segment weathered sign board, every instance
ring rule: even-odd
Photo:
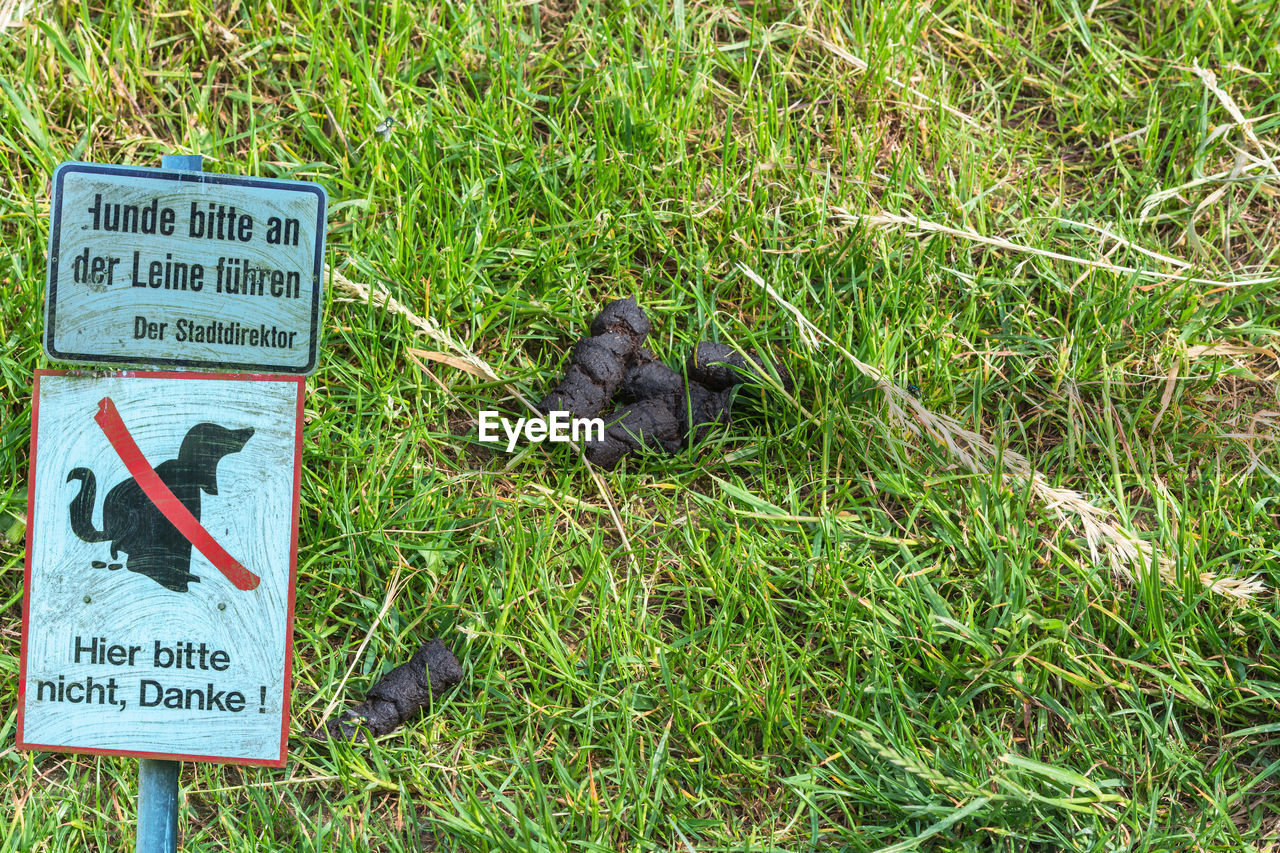
[[[65,162],[54,171],[44,347],[52,360],[89,363],[197,367],[244,371],[308,374],[317,366],[327,192],[315,183],[74,162]]]
[[[286,749],[301,458],[303,377],[198,373],[129,372],[97,377],[44,369],[37,372],[33,417],[18,721],[19,748],[283,766]]]

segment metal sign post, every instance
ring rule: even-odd
[[[176,853],[178,818],[178,782],[180,762],[161,759],[140,758],[139,762],[138,795],[137,853]],[[162,155],[162,168],[167,170],[199,172],[203,169],[203,157],[199,155]]]
[[[177,846],[178,807],[178,778],[180,763],[175,761],[142,758],[139,762],[137,853],[175,853]]]

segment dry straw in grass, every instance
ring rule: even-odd
[[[1227,280],[1187,276],[1182,273],[1163,272],[1072,255],[1018,243],[1004,238],[985,235],[975,231],[957,228],[922,218],[889,213],[858,215],[838,206],[826,205],[838,224],[847,226],[858,225],[868,228],[882,228],[903,227],[918,233],[939,233],[1021,254],[1028,254],[1066,262],[1123,275],[1129,275],[1148,280],[1174,280],[1222,288],[1244,287],[1278,283],[1280,276],[1272,276]],[[1143,253],[1176,266],[1182,271],[1191,267],[1187,262],[1154,253],[1149,250],[1138,249]],[[1125,240],[1126,247],[1137,248]]]
[[[1165,582],[1176,583],[1175,562],[1166,554],[1125,527],[1111,512],[1092,504],[1086,496],[1074,490],[1054,487],[1021,455],[1007,449],[1001,451],[990,440],[948,416],[932,412],[908,392],[891,381],[875,366],[865,363],[819,329],[794,305],[786,300],[749,267],[738,264],[743,273],[766,292],[771,299],[793,316],[802,341],[814,351],[829,345],[881,390],[893,419],[914,434],[925,433],[947,448],[949,453],[971,471],[988,474],[1000,465],[1018,486],[1029,485],[1031,492],[1054,516],[1076,526],[1083,533],[1095,565],[1105,562],[1117,576],[1132,581],[1133,572],[1154,569]],[[1219,577],[1204,571],[1199,580],[1207,588],[1234,601],[1244,603],[1265,590],[1265,585],[1256,578]]]

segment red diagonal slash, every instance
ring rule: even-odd
[[[254,590],[260,584],[260,578],[235,560],[208,532],[163,481],[144,457],[121,418],[112,400],[104,396],[94,418],[146,496],[174,527],[202,554],[240,590]]]

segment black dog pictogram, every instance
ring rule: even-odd
[[[130,478],[116,485],[108,492],[103,504],[103,530],[94,529],[92,518],[96,495],[96,477],[89,468],[74,468],[66,481],[81,480],[80,490],[70,505],[70,521],[74,533],[85,542],[111,541],[111,557],[117,559],[121,551],[127,554],[126,566],[130,571],[144,574],[170,590],[187,593],[189,582],[200,582],[200,577],[190,572],[192,544],[149,499],[135,479]],[[213,423],[201,423],[190,429],[181,444],[177,458],[165,461],[154,469],[157,475],[196,519],[200,519],[201,491],[218,495],[216,469],[223,456],[240,451],[255,431],[251,428],[232,430]],[[95,560],[94,566],[105,565]]]

